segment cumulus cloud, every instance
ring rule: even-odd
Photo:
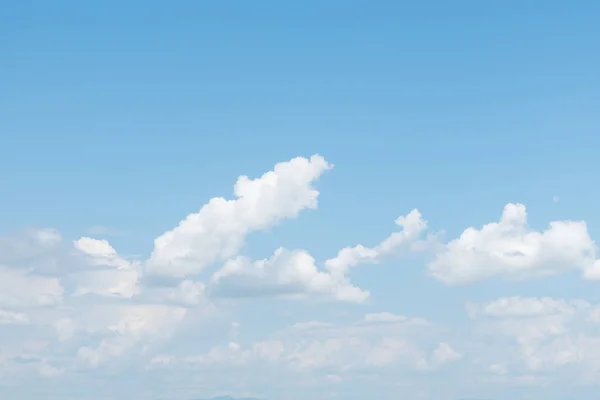
[[[270,259],[252,261],[245,257],[240,257],[230,260],[218,271],[212,277],[215,293],[226,296],[292,296],[323,295],[340,301],[363,302],[370,296],[369,292],[351,284],[348,277],[349,269],[362,263],[377,263],[384,257],[404,251],[416,251],[426,249],[427,241],[420,239],[422,233],[427,227],[427,223],[422,217],[418,210],[413,210],[408,215],[399,217],[396,222],[403,230],[394,233],[373,248],[368,248],[361,245],[345,248],[339,251],[336,257],[325,261],[323,270],[318,267],[314,258],[304,250],[295,250],[277,249]]]
[[[129,261],[118,255],[117,251],[105,240],[100,240],[87,237],[83,237],[78,240],[73,242],[74,247],[87,257],[88,262],[92,265],[99,267],[91,270],[87,270],[76,274],[77,286],[75,293],[76,296],[88,294],[94,294],[104,296],[113,296],[130,298],[140,293],[141,289],[139,285],[140,274],[137,263]]]
[[[41,341],[45,345],[37,347],[25,346],[22,351],[9,356],[0,370],[17,372],[31,370],[46,378],[57,377],[74,368],[73,361],[78,360],[89,367],[99,366],[113,358],[121,357],[140,343],[162,337],[181,321],[186,312],[181,309],[159,305],[132,305],[81,300],[78,296],[92,294],[127,300],[140,293],[138,263],[122,258],[107,241],[84,237],[73,242],[70,248],[55,230],[26,230],[26,234],[2,240],[3,253],[0,257],[11,264],[0,268],[0,324],[37,326],[27,332],[24,343],[37,343],[30,338],[38,331],[41,338],[47,337],[48,328],[55,333],[55,338],[63,344]],[[62,366],[45,361],[42,355],[68,360],[61,352],[71,348],[79,341],[89,341],[93,338],[100,339],[97,345],[92,344],[79,346],[71,356],[71,361]],[[19,360],[26,355],[38,361],[22,364]],[[19,338],[13,338],[13,345],[19,346]],[[0,347],[0,352],[6,352],[5,345]],[[36,315],[35,320],[27,314]]]
[[[546,230],[540,232],[533,230],[528,226],[526,208],[521,204],[507,204],[504,209],[500,221],[484,225],[480,230],[474,227],[467,228],[457,239],[450,241],[428,266],[429,274],[448,285],[463,284],[494,277],[519,279],[556,274],[574,269],[585,270],[588,278],[596,277],[596,270],[590,270],[596,264],[595,257],[596,249],[595,244],[588,234],[586,223],[581,221],[552,221]]]
[[[335,258],[330,259],[325,262],[326,269],[334,276],[345,276],[350,268],[362,263],[375,263],[380,262],[382,258],[393,254],[403,250],[421,250],[425,249],[426,242],[419,240],[420,236],[427,228],[427,221],[423,219],[421,213],[416,208],[405,216],[401,216],[394,222],[403,229],[399,232],[393,233],[379,244],[372,248],[366,247],[362,245],[358,245],[354,247],[347,247],[340,250]]]
[[[350,279],[353,268],[362,264],[375,264],[408,252],[429,252],[428,274],[450,286],[494,278],[523,279],[577,270],[587,279],[600,279],[600,264],[596,259],[596,248],[583,221],[552,221],[545,230],[538,231],[528,226],[526,208],[519,204],[507,204],[499,221],[467,229],[456,239],[444,244],[435,236],[426,236],[428,223],[416,208],[395,221],[399,229],[371,247],[363,245],[345,247],[318,262],[307,250],[276,248],[271,257],[255,260],[242,255],[247,236],[317,207],[319,191],[312,186],[321,175],[333,166],[317,154],[309,158],[300,157],[276,165],[272,170],[257,178],[240,177],[234,185],[234,199],[214,198],[171,230],[158,237],[148,258],[142,262],[122,255],[107,241],[84,236],[71,242],[52,229],[28,229],[13,237],[0,237],[0,372],[29,370],[48,378],[57,378],[84,368],[95,368],[132,359],[150,361],[149,368],[214,369],[247,366],[289,371],[292,376],[314,373],[330,382],[345,382],[346,374],[370,371],[392,371],[431,372],[472,356],[471,338],[499,339],[499,348],[510,342],[509,351],[478,363],[499,382],[542,382],[538,373],[566,367],[578,367],[589,382],[600,377],[600,307],[583,300],[511,296],[482,303],[467,303],[474,335],[458,344],[450,329],[424,319],[387,312],[370,312],[349,322],[316,321],[325,311],[272,333],[243,335],[240,324],[229,319],[239,317],[225,298],[263,297],[317,300],[331,299],[343,302],[364,303],[371,294]],[[218,307],[224,310],[214,325],[199,326],[199,315]],[[216,346],[195,343],[217,335],[218,325],[226,325],[225,340]],[[171,284],[159,286],[144,277],[166,276]],[[189,342],[167,341],[176,333],[186,337]],[[215,264],[208,281],[199,274]],[[251,325],[253,313],[244,316],[244,328]]]
[[[342,301],[362,302],[369,296],[368,292],[350,284],[346,277],[338,277],[319,270],[315,263],[315,259],[304,250],[298,250],[290,251],[280,248],[274,254],[271,258],[252,262],[249,258],[239,257],[229,261],[218,271],[212,276],[212,283],[217,294],[230,297],[259,296],[287,296],[316,294],[326,295]]]
[[[77,346],[76,358],[90,367],[96,367],[114,359],[119,359],[142,343],[147,343],[169,335],[187,314],[185,309],[210,305],[205,284],[199,280],[183,279],[173,288],[147,288],[142,281],[143,273],[181,277],[198,272],[213,261],[226,260],[237,255],[249,233],[274,226],[283,219],[296,217],[302,210],[316,208],[319,192],[312,186],[323,172],[333,167],[323,157],[316,155],[308,159],[300,157],[276,165],[273,170],[256,179],[240,176],[234,187],[235,200],[213,198],[198,213],[190,215],[174,229],[157,238],[153,252],[144,263],[121,256],[107,240],[84,237],[66,243],[57,231],[50,229],[28,229],[15,236],[0,237],[0,324],[20,325],[32,323],[29,315],[20,309],[40,308],[51,309],[44,314],[36,314],[36,324],[50,328],[65,349],[89,338],[100,341]],[[299,267],[298,282],[343,296],[344,290],[330,283],[319,283],[319,272],[311,283],[302,273],[315,273],[310,268],[305,272],[303,253],[295,253],[288,258],[296,264],[278,275],[285,281],[287,273],[295,274],[292,268]],[[64,369],[47,364],[40,365],[39,372],[49,377]],[[227,265],[233,265],[242,259],[231,259]],[[259,346],[263,353],[268,350]]]
[[[73,242],[75,248],[84,254],[88,256],[90,262],[94,265],[114,267],[120,269],[130,269],[134,267],[134,264],[118,255],[117,251],[111,246],[107,240],[100,240],[87,237],[83,237]]]
[[[509,297],[478,305],[471,305],[471,310],[476,308],[475,318],[491,339],[496,336],[513,339],[518,351],[518,360],[506,359],[501,362],[495,361],[491,368],[495,374],[509,374],[508,364],[519,362],[525,375],[551,371],[561,368],[568,367],[579,371],[579,375],[583,381],[596,379],[600,372],[600,367],[598,346],[600,339],[595,323],[595,316],[598,306],[593,306],[586,301],[578,299],[564,299],[521,297]],[[511,354],[511,350],[505,350],[504,355]]]
[[[180,277],[195,275],[217,259],[225,260],[236,255],[244,245],[245,239],[250,232],[267,229],[284,219],[297,217],[301,210],[316,208],[319,193],[312,185],[323,172],[333,167],[323,157],[315,155],[308,159],[300,157],[276,165],[273,170],[256,179],[240,176],[234,187],[235,200],[227,200],[221,197],[213,198],[196,213],[188,215],[186,219],[180,222],[179,226],[155,239],[154,249],[147,263],[148,271],[153,274]]]

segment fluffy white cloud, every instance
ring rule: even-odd
[[[342,276],[335,276],[319,270],[313,257],[304,250],[298,250],[290,251],[279,248],[269,260],[252,261],[245,257],[239,257],[229,261],[218,271],[212,276],[212,283],[217,294],[228,296],[246,297],[253,296],[298,296],[310,294],[317,294],[330,296],[338,300],[359,302],[364,301],[370,294],[352,285]]]
[[[494,361],[490,367],[493,373],[503,375],[510,374],[509,365],[513,364],[515,370],[527,375],[553,371],[559,368],[570,367],[579,371],[578,376],[584,381],[592,381],[600,375],[600,361],[598,347],[600,336],[595,321],[595,317],[598,307],[592,306],[586,301],[578,299],[571,300],[544,298],[511,297],[502,298],[486,304],[470,305],[470,311],[487,337],[502,337],[512,339],[518,348],[518,359],[505,358],[513,352],[506,348],[501,355],[506,359]],[[476,314],[471,312],[477,310]]]
[[[58,279],[54,278],[39,276],[29,273],[25,270],[19,269],[11,269],[0,266],[0,307],[10,308],[11,307],[29,307],[52,306],[59,305],[62,301],[64,290]]]
[[[600,280],[600,260],[595,260],[594,263],[589,266],[585,267],[583,276],[585,279],[592,280]]]
[[[0,238],[0,264],[0,282],[0,323],[14,325],[32,323],[29,315],[13,308],[54,307],[50,312],[35,315],[42,336],[49,329],[62,344],[58,347],[63,351],[77,344],[76,358],[93,368],[114,359],[119,359],[142,344],[146,346],[158,339],[168,337],[187,314],[186,308],[165,305],[169,303],[191,308],[211,305],[203,282],[183,279],[174,289],[145,287],[141,279],[142,265],[147,273],[179,277],[197,272],[214,260],[235,256],[243,246],[246,235],[253,231],[266,229],[286,218],[295,218],[302,210],[316,207],[319,192],[311,186],[324,171],[333,167],[322,157],[314,156],[309,159],[299,157],[276,165],[273,170],[254,180],[241,176],[234,187],[235,200],[214,198],[196,214],[192,214],[176,228],[156,239],[154,251],[144,264],[124,258],[105,240],[83,237],[71,243],[64,243],[59,233],[52,229],[26,230],[20,236]],[[37,371],[44,376],[54,376],[66,369],[43,362]],[[272,354],[266,346],[257,346],[257,353]],[[327,290],[340,292],[344,291],[330,285]],[[38,351],[54,347],[47,345]],[[303,266],[300,258],[296,266]]]
[[[123,256],[107,241],[86,237],[67,242],[53,229],[27,230],[15,237],[0,238],[0,350],[0,382],[28,372],[48,378],[72,377],[81,369],[104,367],[110,372],[124,372],[148,364],[148,369],[183,368],[191,377],[226,370],[269,371],[294,377],[317,378],[328,384],[343,384],[358,376],[409,373],[416,379],[443,368],[450,375],[456,369],[476,366],[489,382],[508,384],[547,384],[551,373],[564,368],[587,383],[600,380],[600,308],[586,301],[512,296],[485,303],[467,303],[470,326],[441,326],[424,319],[383,312],[357,316],[353,305],[329,304],[325,307],[274,301],[265,312],[251,309],[253,303],[231,302],[228,298],[257,297],[364,302],[371,294],[350,279],[353,266],[374,264],[405,253],[428,251],[434,260],[426,267],[430,275],[452,286],[489,278],[525,278],[578,270],[588,279],[600,278],[600,263],[596,259],[596,248],[584,222],[554,221],[540,233],[528,226],[525,206],[508,203],[499,222],[465,230],[458,238],[442,245],[437,236],[424,236],[429,226],[417,209],[395,220],[400,229],[372,247],[361,245],[340,249],[335,257],[318,261],[305,250],[277,248],[269,259],[256,260],[240,255],[247,236],[316,206],[319,193],[312,185],[331,166],[320,155],[281,163],[256,180],[241,176],[234,187],[235,199],[214,198],[172,230],[156,238],[153,251],[143,263]],[[296,315],[308,318],[282,329],[283,319]],[[220,263],[208,281],[202,281],[207,265]],[[243,331],[260,320],[261,327],[252,332]],[[207,340],[222,337],[217,346]],[[446,301],[434,299],[423,293],[427,301]]]
[[[107,241],[84,237],[72,243],[72,247],[63,245],[60,235],[52,230],[28,230],[25,235],[3,239],[1,245],[3,253],[0,258],[11,263],[10,267],[0,266],[0,324],[20,325],[29,324],[34,326],[21,341],[14,337],[10,345],[17,350],[22,342],[29,343],[38,331],[40,338],[47,338],[50,331],[61,344],[41,340],[46,344],[32,351],[29,346],[22,347],[25,353],[15,352],[7,358],[5,366],[14,372],[28,370],[19,360],[25,356],[40,361],[26,363],[43,377],[56,377],[74,368],[73,361],[78,360],[91,367],[98,366],[114,358],[121,357],[142,343],[150,343],[158,339],[166,337],[185,316],[185,309],[159,304],[131,304],[95,299],[80,299],[80,295],[93,294],[126,300],[141,293],[138,263],[122,258]],[[62,366],[47,362],[44,357],[59,356],[66,364]],[[60,353],[68,350],[77,346],[70,356]],[[80,345],[94,340],[100,340],[96,345],[90,344]],[[5,345],[0,347],[0,352],[6,352]]]
[[[213,198],[197,213],[191,214],[174,229],[155,239],[155,248],[147,262],[148,271],[153,274],[180,277],[195,275],[212,262],[218,259],[224,260],[236,255],[244,245],[245,239],[250,232],[267,229],[284,219],[296,217],[300,211],[317,207],[318,191],[312,187],[313,182],[320,177],[322,173],[332,167],[323,157],[315,155],[308,159],[300,157],[276,165],[272,171],[265,173],[262,177],[252,180],[245,176],[239,177],[234,187],[235,200],[229,200],[219,197]]]
[[[75,275],[77,282],[76,295],[94,294],[104,296],[113,296],[130,298],[140,293],[139,281],[140,277],[137,263],[131,262],[119,256],[116,250],[105,240],[99,240],[86,237],[83,237],[73,243],[74,247],[86,256],[90,264],[99,267],[91,270],[80,272]]]
[[[119,269],[130,269],[134,267],[132,263],[119,256],[116,250],[111,246],[107,240],[100,240],[87,237],[83,237],[73,242],[75,248],[89,257],[90,262],[94,265],[107,266],[115,267]]]
[[[589,236],[585,222],[567,221],[553,221],[545,231],[537,232],[528,227],[526,209],[523,204],[507,204],[504,209],[499,222],[486,224],[480,229],[472,227],[466,229],[458,239],[453,240],[446,245],[445,250],[439,253],[428,268],[430,275],[447,284],[464,284],[492,277],[502,277],[518,279],[555,274],[572,269],[580,269],[586,271],[586,276],[592,278],[597,275],[590,268],[594,268],[596,250],[595,243]]]
[[[395,222],[398,226],[402,227],[402,231],[393,233],[379,244],[373,248],[369,248],[362,245],[358,245],[354,247],[347,247],[340,250],[335,258],[330,259],[325,262],[325,267],[334,276],[345,276],[349,268],[362,263],[378,263],[382,258],[400,251],[409,249],[416,250],[421,250],[425,249],[426,242],[419,240],[420,236],[427,228],[427,221],[423,219],[421,214],[416,208],[406,215],[398,217]]]
[[[373,248],[368,248],[361,245],[345,248],[339,251],[337,256],[326,261],[322,271],[317,266],[315,260],[309,253],[303,250],[294,250],[278,249],[271,258],[252,262],[246,256],[230,260],[218,271],[213,275],[212,280],[216,293],[227,296],[285,296],[324,295],[340,301],[363,302],[369,297],[370,293],[351,284],[348,277],[349,268],[366,262],[377,263],[384,257],[406,250],[418,251],[427,248],[428,241],[420,240],[421,233],[427,228],[427,223],[422,217],[418,210],[413,210],[408,215],[397,218],[396,224],[402,227],[401,231],[392,234],[378,245]]]

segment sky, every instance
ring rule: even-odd
[[[600,83],[600,3],[593,1],[337,1],[76,1],[4,1],[0,18],[0,335],[0,397],[4,399],[187,400],[225,395],[273,400],[333,399],[512,400],[596,400],[600,378],[600,257],[594,239],[600,236],[598,170]]]

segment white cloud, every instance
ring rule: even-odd
[[[129,337],[116,337],[114,338],[102,340],[100,344],[96,347],[86,346],[80,347],[77,351],[77,355],[78,359],[91,368],[96,368],[104,364],[111,359],[122,357],[125,353],[135,345],[135,341]]]
[[[433,353],[433,364],[436,366],[441,366],[447,364],[452,363],[461,359],[462,355],[452,348],[448,343],[442,342],[438,346]]]
[[[594,265],[596,248],[595,244],[588,234],[585,222],[565,221],[553,221],[545,231],[537,232],[528,227],[526,209],[522,204],[507,204],[499,222],[486,224],[480,229],[472,227],[465,230],[459,238],[448,243],[444,251],[440,252],[428,267],[429,274],[447,284],[465,284],[492,277],[501,277],[519,279],[556,274],[572,269],[586,270]],[[596,273],[588,273],[588,277],[592,278]]]
[[[111,372],[128,373],[151,360],[148,368],[184,368],[185,378],[202,376],[207,387],[216,384],[206,377],[212,372],[232,371],[270,376],[267,371],[292,377],[344,385],[357,377],[392,376],[409,372],[418,381],[423,373],[442,374],[438,369],[457,362],[443,374],[474,365],[493,383],[525,385],[549,384],[552,372],[568,370],[570,377],[581,377],[583,382],[598,382],[600,370],[600,306],[585,301],[523,296],[504,297],[488,302],[467,304],[471,325],[458,328],[389,312],[373,312],[358,316],[354,305],[326,304],[288,305],[285,316],[276,300],[258,311],[251,302],[228,301],[234,297],[261,297],[364,302],[371,294],[349,279],[353,266],[372,264],[409,252],[431,251],[433,258],[427,272],[449,286],[491,278],[521,279],[561,273],[572,270],[582,272],[584,279],[600,279],[600,262],[596,260],[596,248],[584,222],[555,221],[539,232],[528,226],[525,206],[508,203],[499,222],[465,230],[458,238],[444,245],[435,237],[425,236],[428,224],[417,209],[395,220],[400,229],[372,247],[361,245],[340,249],[335,257],[318,261],[305,250],[277,248],[269,259],[256,260],[240,255],[247,236],[316,207],[319,193],[312,185],[331,166],[320,155],[281,163],[258,179],[240,177],[234,187],[234,199],[214,198],[172,230],[157,238],[151,256],[142,263],[120,254],[108,241],[86,237],[70,242],[53,229],[30,229],[13,238],[0,238],[0,326],[0,386],[20,374],[30,373],[48,378],[75,377],[79,370],[104,366]],[[199,274],[212,263],[221,265],[206,283]],[[287,318],[294,315],[306,320],[288,326]],[[422,298],[432,302],[446,301],[424,292]],[[405,303],[387,303],[394,310]],[[387,296],[373,298],[373,302],[384,302]],[[170,278],[153,280],[155,274]],[[354,315],[353,321],[338,322]]]
[[[269,340],[265,341],[261,341],[254,344],[252,348],[253,353],[260,359],[266,360],[268,362],[273,363],[280,359],[284,353],[285,349],[283,343],[279,340]]]
[[[88,294],[94,294],[104,296],[113,296],[129,298],[139,294],[141,290],[139,283],[140,276],[137,263],[131,262],[119,256],[116,250],[105,240],[94,239],[86,237],[83,237],[73,243],[74,247],[82,253],[87,256],[87,260],[93,265],[105,268],[84,271],[76,274],[77,287],[74,294],[78,296]]]
[[[0,312],[2,324],[23,324],[31,322],[28,315],[12,308],[63,306],[45,314],[35,314],[41,332],[49,328],[62,343],[59,348],[64,350],[79,343],[76,354],[78,359],[92,368],[114,359],[119,359],[140,346],[168,337],[187,314],[185,308],[168,306],[160,303],[173,303],[188,307],[210,304],[203,281],[183,280],[173,289],[144,287],[141,278],[141,264],[121,256],[108,241],[85,237],[72,242],[71,248],[55,230],[47,229],[25,231],[21,236],[0,238],[0,262],[9,263],[8,267],[0,265],[0,306],[7,309]],[[191,215],[176,228],[156,239],[155,248],[145,265],[147,272],[178,277],[201,270],[207,263],[235,255],[241,248],[248,233],[268,228],[287,218],[294,218],[304,209],[316,208],[319,192],[311,186],[324,171],[333,167],[320,156],[308,158],[295,158],[288,162],[277,164],[273,170],[254,180],[241,176],[234,187],[235,200],[213,199],[196,214]],[[53,376],[65,370],[61,367],[46,363],[39,366],[39,372],[45,376]],[[256,351],[268,359],[277,352],[261,344]],[[343,293],[343,289],[331,285],[327,290]],[[233,342],[229,350],[233,351],[240,346]],[[107,299],[92,296],[80,297],[90,293]],[[300,259],[296,266],[303,268]]]
[[[340,250],[335,258],[330,259],[325,262],[326,269],[335,277],[344,277],[347,273],[349,268],[362,263],[375,263],[380,262],[382,258],[393,254],[403,250],[421,250],[425,249],[426,242],[419,241],[420,236],[427,228],[427,221],[423,219],[421,213],[416,208],[405,216],[400,216],[395,222],[398,226],[402,227],[402,231],[393,233],[379,244],[373,248],[369,248],[362,245],[358,245],[354,247],[347,247]]]
[[[228,200],[218,197],[212,199],[197,213],[191,214],[174,229],[155,239],[155,247],[146,265],[152,274],[182,277],[196,274],[209,264],[218,259],[225,260],[236,255],[244,245],[245,239],[250,232],[266,229],[278,223],[283,219],[296,217],[300,211],[317,207],[318,191],[312,187],[313,182],[320,177],[322,173],[332,167],[323,157],[315,155],[308,159],[300,157],[276,165],[273,170],[256,179],[252,180],[245,176],[239,177],[234,187],[235,200]]]
[[[568,301],[560,299],[557,300],[549,297],[539,298],[531,298],[514,296],[499,299],[481,306],[473,305],[468,305],[472,316],[477,313],[493,317],[520,317],[541,316],[554,314],[573,313],[581,309],[585,309],[590,306],[587,302],[580,300],[574,300]]]
[[[25,313],[12,312],[0,309],[0,325],[24,325],[30,323],[30,319]]]
[[[205,303],[208,301],[205,296],[205,285],[201,282],[197,282],[189,280],[183,280],[168,296],[169,301],[188,306],[196,306],[200,304]]]
[[[402,322],[407,320],[407,317],[401,315],[397,315],[387,312],[382,312],[380,313],[373,313],[365,315],[364,320],[368,322]]]
[[[426,371],[428,367],[427,355],[410,341],[400,337],[384,337],[372,342],[366,338],[350,337],[331,337],[318,340],[289,340],[281,339],[277,340],[259,341],[247,347],[243,347],[237,343],[214,347],[205,354],[194,356],[176,357],[163,355],[155,357],[150,363],[151,368],[180,367],[184,366],[196,368],[204,368],[214,366],[228,367],[261,363],[275,363],[290,371],[332,370],[341,372],[369,368],[383,368],[397,365],[418,371]]]
[[[225,296],[249,297],[256,296],[297,296],[311,294],[330,296],[341,301],[362,302],[369,296],[368,292],[350,284],[346,278],[341,276],[333,276],[328,273],[320,271],[315,264],[314,258],[304,250],[296,250],[290,251],[280,248],[274,254],[271,258],[253,262],[245,257],[238,257],[229,261],[218,271],[212,276],[212,284],[216,293]]]
[[[22,267],[26,266],[30,267],[32,261],[34,263],[42,257],[54,251],[57,246],[62,242],[62,237],[55,229],[34,229],[30,228],[22,231],[13,236],[8,236],[0,237],[0,264],[7,264]]]
[[[67,252],[61,236],[55,229],[40,229],[28,228],[30,229],[21,230],[10,236],[0,236],[0,268],[25,271],[31,276],[49,276],[58,274],[72,265],[73,261],[71,255]]]
[[[73,242],[74,247],[81,252],[88,256],[90,261],[93,265],[97,265],[115,267],[119,269],[130,269],[134,267],[132,263],[119,256],[116,250],[111,246],[107,240],[100,240],[87,237],[83,237]]]
[[[130,306],[116,306],[102,310],[104,315],[96,314],[97,321],[93,321],[94,325],[103,320],[99,327],[106,329],[105,333],[106,337],[96,347],[88,346],[80,347],[77,352],[77,357],[91,367],[96,367],[103,364],[113,358],[121,357],[135,346],[142,341],[154,341],[167,338],[173,333],[175,326],[181,322],[186,314],[186,308],[163,306],[165,305],[132,305]]]
[[[291,372],[303,372],[321,370],[343,372],[399,366],[406,369],[424,372],[461,358],[449,345],[441,344],[431,356],[432,362],[428,360],[427,352],[419,347],[416,340],[423,333],[423,329],[430,329],[431,324],[422,324],[423,319],[395,316],[397,318],[380,320],[364,317],[360,320],[349,324],[336,324],[313,321],[296,323],[264,340],[260,340],[252,344],[245,345],[237,341],[226,346],[217,346],[203,354],[192,356],[188,355],[179,357],[165,355],[157,356],[151,363],[151,368],[206,368],[213,366],[229,367],[265,363],[275,364]],[[388,313],[368,315],[394,315]]]
[[[146,335],[164,335],[169,334],[172,329],[177,323],[183,319],[187,312],[185,308],[160,305],[132,305],[115,307],[113,313],[117,315],[116,322],[107,328],[113,332],[120,335],[127,335],[135,337],[140,337]]]
[[[62,301],[64,290],[58,279],[34,275],[20,269],[11,269],[0,266],[0,307],[10,308],[11,307],[33,307],[54,306],[60,304]]]
[[[393,233],[374,248],[367,248],[361,245],[342,249],[335,258],[327,260],[322,271],[318,268],[314,258],[304,250],[294,250],[278,249],[271,258],[252,262],[246,256],[230,260],[212,276],[215,292],[226,296],[285,296],[324,295],[339,301],[363,302],[370,296],[369,292],[351,284],[348,277],[349,268],[367,262],[376,263],[386,256],[409,250],[417,251],[425,249],[429,242],[420,240],[421,233],[427,228],[427,223],[416,209],[406,215],[398,218],[395,223],[402,227],[402,231]]]
[[[238,342],[229,342],[227,346],[216,346],[212,348],[204,354],[198,355],[191,355],[180,357],[161,355],[153,357],[150,361],[149,368],[153,369],[170,368],[179,368],[184,367],[195,368],[212,367],[216,366],[229,367],[243,365],[253,361],[260,361],[270,363],[274,363],[279,361],[284,352],[284,348],[282,342],[275,340],[268,341],[259,341],[244,349]]]
[[[519,359],[506,359],[494,362],[489,369],[495,374],[508,375],[507,364],[518,362],[527,377],[532,373],[553,371],[567,367],[578,370],[582,381],[597,379],[600,374],[600,353],[597,349],[600,342],[600,335],[594,324],[597,306],[592,307],[588,302],[577,299],[572,300],[544,298],[509,297],[501,299],[485,304],[474,306],[479,311],[475,317],[488,337],[500,336],[512,339],[517,347]],[[504,348],[504,355],[510,355],[512,351]]]
[[[74,295],[79,296],[87,294],[94,294],[104,296],[112,296],[130,298],[140,293],[140,288],[138,284],[139,277],[137,271],[127,270],[101,270],[97,271],[88,271],[77,274],[77,281],[78,285]]]

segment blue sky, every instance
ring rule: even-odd
[[[599,266],[594,239],[600,235],[596,185],[600,52],[600,4],[590,1],[420,2],[191,2],[80,2],[58,0],[5,3],[0,32],[2,75],[0,93],[0,396],[26,400],[40,397],[63,399],[187,399],[225,394],[282,399],[324,398],[519,399],[594,399],[600,372]]]

